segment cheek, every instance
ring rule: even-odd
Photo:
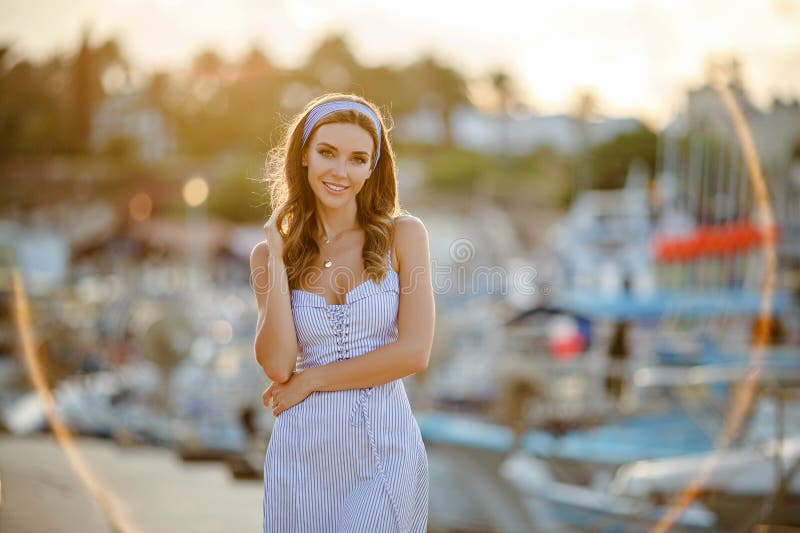
[[[366,178],[362,179],[358,182],[354,182],[353,186],[354,194],[356,194],[360,192],[366,184],[368,180]]]
[[[309,174],[318,174],[322,172],[329,166],[324,158],[318,154],[311,154],[308,159],[308,166]]]

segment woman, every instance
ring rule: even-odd
[[[266,238],[251,253],[251,273],[259,310],[255,347],[256,358],[272,382],[263,395],[264,406],[271,406],[276,418],[264,465],[264,532],[425,532],[428,501],[428,465],[424,445],[401,379],[427,368],[434,329],[434,307],[426,229],[418,218],[400,214],[393,154],[384,123],[376,106],[356,96],[335,94],[313,100],[291,125],[283,147],[271,159],[273,214],[265,225]]]

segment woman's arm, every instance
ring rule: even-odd
[[[258,305],[258,316],[254,346],[256,359],[266,374],[272,382],[285,383],[290,379],[295,368],[298,347],[292,314],[290,294],[287,275],[280,248],[274,241],[274,234],[271,247],[266,241],[259,242],[252,250],[250,259],[251,271],[251,282]],[[270,237],[269,221],[265,227]],[[270,253],[270,248],[277,248],[276,253]]]
[[[398,340],[358,357],[308,369],[296,375],[293,379],[301,378],[310,391],[330,391],[377,386],[427,369],[433,339],[435,320],[435,307],[431,280],[428,237],[425,227],[417,217],[403,216],[397,219],[395,233],[396,251],[395,260],[399,268],[400,290],[398,316]]]

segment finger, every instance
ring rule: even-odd
[[[269,395],[265,395],[263,399],[263,404],[264,402],[265,407],[270,407],[270,403],[274,406],[279,401],[278,399],[275,395],[274,391],[270,391]]]

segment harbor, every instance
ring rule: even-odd
[[[754,104],[738,58],[718,59],[655,124],[636,116],[604,116],[590,93],[582,93],[568,113],[534,111],[513,100],[513,80],[499,71],[478,81],[431,58],[392,68],[359,62],[342,36],[326,36],[299,67],[280,67],[255,48],[234,62],[209,51],[198,53],[190,69],[163,73],[139,87],[114,39],[98,46],[87,31],[69,61],[29,62],[0,55],[0,95],[46,94],[35,121],[22,112],[0,161],[0,279],[0,532],[241,532],[262,530],[263,464],[276,419],[261,398],[270,381],[254,356],[258,312],[250,270],[251,250],[264,239],[269,200],[263,176],[267,138],[313,94],[368,87],[392,114],[399,198],[403,207],[424,222],[429,240],[436,329],[428,369],[401,379],[426,449],[429,472],[428,533],[640,532],[751,532],[800,530],[800,100],[775,100],[768,106]],[[57,91],[63,77],[81,98]],[[76,120],[59,111],[76,103]],[[494,108],[478,97],[488,91]]]

